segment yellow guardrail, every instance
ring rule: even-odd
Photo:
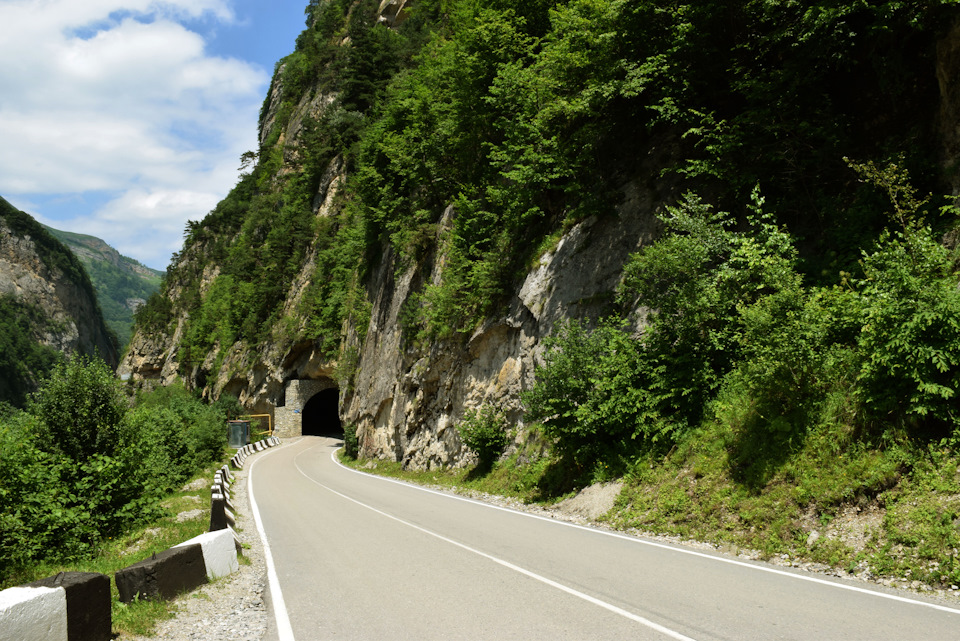
[[[253,414],[251,415],[244,415],[237,418],[239,419],[262,418],[266,417],[268,420],[268,428],[269,436],[273,436],[272,420],[272,416],[269,414]]]

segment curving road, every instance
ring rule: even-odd
[[[558,522],[488,505],[343,468],[331,456],[340,442],[326,437],[307,437],[255,457],[249,472],[250,494],[268,558],[272,625],[267,637],[273,641],[380,640],[642,640],[903,640],[932,641],[960,639],[960,610],[904,593],[792,571]]]

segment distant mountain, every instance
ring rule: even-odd
[[[159,289],[163,273],[145,266],[133,259],[122,255],[103,240],[92,236],[63,231],[47,227],[48,231],[66,245],[82,262],[95,288],[106,323],[116,334],[120,342],[121,352],[131,338],[134,311],[148,299],[151,294]]]
[[[0,197],[0,400],[20,406],[48,371],[60,353],[98,355],[114,367],[119,357],[117,340],[104,321],[93,285],[80,260],[61,242],[30,216]]]

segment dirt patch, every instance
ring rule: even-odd
[[[598,519],[611,510],[622,489],[622,483],[599,483],[586,487],[575,496],[556,504],[555,509],[562,513],[594,520]]]

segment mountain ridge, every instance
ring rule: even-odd
[[[45,226],[48,231],[62,242],[80,259],[89,275],[97,294],[107,324],[117,334],[121,349],[125,349],[130,340],[136,309],[158,290],[164,273],[141,264],[134,259],[123,255],[105,241],[94,236],[59,230]]]

